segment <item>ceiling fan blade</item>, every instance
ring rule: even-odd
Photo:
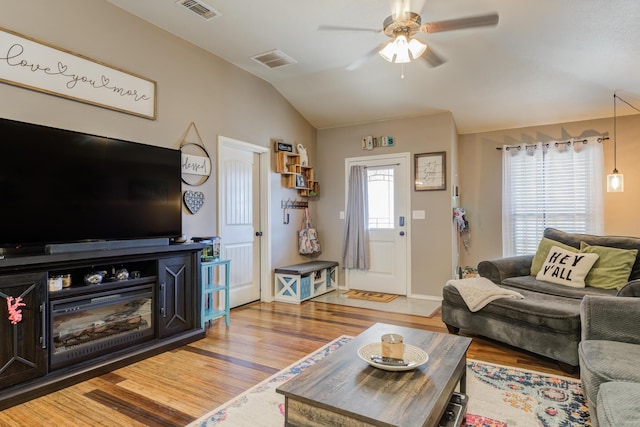
[[[380,33],[384,31],[381,29],[363,28],[355,27],[339,26],[327,25],[320,25],[318,28],[319,31],[352,31],[367,32]]]
[[[377,46],[377,47],[373,49],[366,54],[355,61],[346,67],[346,70],[352,71],[358,68],[371,59],[375,57],[381,49],[382,49],[391,41],[385,41]]]
[[[425,52],[420,56],[420,58],[427,62],[431,67],[436,67],[446,62],[447,61],[433,51],[434,50],[429,46]]]
[[[427,33],[432,33],[471,28],[486,26],[494,26],[498,24],[499,20],[499,15],[496,13],[484,15],[434,22],[425,24],[421,26],[421,31]]]

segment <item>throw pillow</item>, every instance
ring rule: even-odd
[[[579,249],[573,247],[557,241],[544,237],[543,237],[540,242],[536,253],[533,259],[531,267],[531,275],[536,277],[545,261],[552,246],[556,246],[573,252],[579,252]]]
[[[594,264],[598,259],[598,255],[594,253],[576,253],[556,246],[552,246],[544,263],[536,278],[538,280],[564,285],[576,288],[585,288],[585,279]]]
[[[593,246],[581,241],[580,253],[594,253],[599,255],[599,258],[593,266],[585,280],[587,286],[605,289],[619,289],[627,283],[637,256],[638,249],[624,249],[602,246]]]

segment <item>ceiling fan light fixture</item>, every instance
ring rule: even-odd
[[[393,43],[395,47],[396,54],[395,63],[407,63],[411,61],[409,54],[409,44],[405,35],[399,35]]]
[[[387,44],[384,48],[379,51],[380,56],[388,62],[399,63],[409,63],[412,58],[416,59],[423,54],[427,47],[425,44],[416,39],[412,39],[408,41],[406,35],[402,34],[398,34],[395,39]]]
[[[426,51],[427,47],[427,45],[418,40],[414,38],[413,38],[409,41],[408,46],[408,48],[414,60],[418,58]]]
[[[380,56],[384,59],[389,62],[394,62],[394,58],[396,54],[395,46],[394,45],[394,41],[391,41],[381,50],[378,52]]]

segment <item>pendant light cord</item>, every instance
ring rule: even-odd
[[[614,173],[617,173],[617,135],[616,131],[617,125],[616,104],[616,99],[617,97],[614,91],[614,127],[613,131],[614,141]]]
[[[614,93],[614,127],[613,131],[614,141],[614,173],[617,173],[617,143],[616,130],[617,124],[616,103],[616,99],[620,100],[633,109],[640,112],[640,110],[622,98],[618,96]]]

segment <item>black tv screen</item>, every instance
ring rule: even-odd
[[[0,119],[0,247],[7,248],[42,246],[53,243],[174,237],[181,235],[181,188],[180,151],[176,150],[4,119]]]

